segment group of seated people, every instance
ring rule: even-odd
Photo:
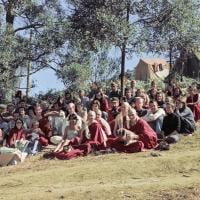
[[[130,87],[125,88],[125,96],[121,96],[117,83],[112,82],[110,91],[106,94],[103,89],[94,84],[87,96],[82,89],[76,98],[72,94],[70,91],[65,91],[64,96],[60,96],[52,105],[47,100],[31,105],[27,105],[23,98],[21,93],[16,95],[15,102],[4,107],[0,106],[0,149],[4,147],[9,148],[18,148],[22,151],[34,155],[50,144],[55,145],[54,150],[45,155],[61,159],[69,159],[94,153],[101,152],[115,152],[134,153],[158,148],[160,142],[164,142],[168,144],[176,143],[179,141],[180,135],[191,136],[196,129],[196,123],[200,118],[200,103],[199,94],[195,85],[190,86],[185,97],[182,96],[181,89],[174,85],[167,88],[165,92],[160,89],[153,80],[149,92],[142,89],[137,89],[136,81],[132,80]]]

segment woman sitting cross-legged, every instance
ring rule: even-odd
[[[26,149],[27,151],[27,146],[29,142],[25,140],[26,134],[26,133],[23,127],[23,122],[20,118],[15,121],[15,125],[13,129],[11,129],[9,136],[7,139],[7,147],[1,147],[0,150],[0,166],[12,165],[16,165],[18,162],[22,162],[26,157],[27,156]]]
[[[55,149],[54,152],[59,152],[63,151],[64,147],[69,145],[70,142],[72,142],[72,140],[76,140],[78,145],[78,140],[80,140],[76,137],[80,137],[80,131],[81,131],[80,127],[77,126],[77,123],[78,119],[76,114],[70,114],[69,117],[69,125],[65,128],[65,132],[63,137],[62,139]]]

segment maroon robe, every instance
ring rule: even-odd
[[[134,126],[130,126],[129,130],[132,131],[139,136],[139,137],[138,141],[126,146],[123,141],[122,142],[120,138],[109,138],[108,143],[107,141],[109,147],[116,149],[116,151],[120,152],[129,153],[141,152],[144,149],[151,149],[156,147],[157,145],[157,136],[153,129],[151,128],[147,122],[140,118]],[[124,124],[126,129],[128,129],[125,124]]]
[[[197,103],[193,105],[186,105],[192,110],[194,117],[195,121],[198,121],[200,118],[200,103]],[[196,93],[193,97],[189,96],[190,97],[187,97],[186,103],[194,103],[198,101],[199,97],[198,93],[197,95]]]
[[[141,141],[137,141],[126,146],[122,140],[121,142],[121,138],[116,137],[114,138],[109,138],[107,143],[110,148],[114,148],[117,152],[122,153],[120,152],[127,153],[133,153],[140,152],[144,149],[144,145]]]
[[[11,130],[9,134],[9,136],[7,140],[7,146],[9,147],[14,145],[17,139],[18,140],[25,139],[26,135],[26,133],[24,129],[20,129],[20,130],[15,127],[16,128],[11,129]]]
[[[140,118],[136,123],[134,126],[130,126],[129,130],[132,131],[139,136],[139,141],[140,141],[144,144],[144,148],[147,149],[151,149],[156,147],[157,143],[157,134],[155,132],[149,125],[146,121]]]
[[[48,117],[43,117],[43,118],[39,120],[39,128],[44,132],[45,136],[41,135],[40,136],[40,141],[42,145],[43,146],[47,146],[50,140],[50,138],[52,135],[52,128],[49,122]]]
[[[59,159],[65,159],[67,160],[78,157],[79,156],[85,156],[91,153],[92,149],[98,150],[105,149],[104,138],[102,133],[102,129],[101,124],[96,121],[89,126],[90,139],[88,139],[84,136],[82,141],[81,144],[78,144],[79,139],[77,138],[73,139],[70,143],[71,144],[73,149],[71,151],[67,152],[61,151],[63,152],[54,153],[54,156]]]

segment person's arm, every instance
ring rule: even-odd
[[[141,117],[143,119],[148,122],[151,121],[152,121],[150,117],[151,113],[150,111],[147,111],[147,114],[145,116]]]
[[[59,118],[60,114],[58,111],[50,111],[46,113],[45,112],[44,117],[53,116],[58,116]]]
[[[158,108],[158,111],[150,116],[151,121],[155,121],[157,119],[162,116],[165,116],[165,111],[164,110],[160,108],[159,110]]]
[[[39,128],[38,127],[37,133],[40,135],[45,136],[45,133]]]

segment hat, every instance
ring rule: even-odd
[[[6,109],[6,105],[4,104],[0,104],[0,109]]]
[[[117,97],[113,97],[112,99],[111,97],[111,102],[119,102],[119,99]]]
[[[59,144],[62,139],[62,137],[60,136],[52,136],[50,139],[51,143],[55,144],[55,145]]]

